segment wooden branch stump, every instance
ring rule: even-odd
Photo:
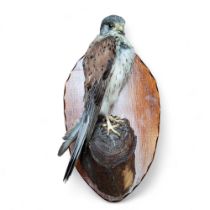
[[[131,128],[128,120],[124,118],[124,121],[116,130],[120,133],[120,137],[111,132],[108,136],[107,133],[107,129],[101,125],[105,124],[102,120],[96,124],[96,128],[92,137],[90,141],[89,141],[80,158],[80,162],[82,166],[85,170],[88,176],[91,180],[103,194],[107,196],[106,200],[111,196],[120,199],[124,197],[129,190],[133,183],[135,176],[135,156],[136,138],[133,129]]]

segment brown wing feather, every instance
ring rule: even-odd
[[[71,158],[68,164],[64,177],[64,181],[67,181],[72,172],[76,162],[79,157],[84,146],[86,141],[88,141],[92,135],[96,123],[99,115],[103,99],[108,82],[109,82],[110,74],[115,57],[115,50],[116,46],[114,37],[107,37],[107,38],[94,42],[90,47],[84,57],[83,64],[84,71],[85,77],[85,94],[84,111],[80,120],[79,128],[77,132],[76,142],[75,143]],[[61,146],[61,150],[59,150],[59,155],[66,151]],[[68,144],[64,147],[67,148]]]
[[[99,41],[95,41],[91,44],[84,57],[83,64],[84,73],[85,77],[85,92],[86,94],[88,90],[92,88],[95,82],[96,81],[100,81],[102,77],[105,77],[109,75],[109,71],[110,71],[116,55],[116,42],[114,38],[115,37],[107,37]]]

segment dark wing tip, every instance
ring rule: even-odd
[[[65,178],[64,176],[63,181],[65,184],[68,180],[68,178],[66,177]]]
[[[71,158],[70,162],[68,166],[63,179],[64,183],[66,183],[71,175],[74,168],[74,167],[76,160],[75,158]]]

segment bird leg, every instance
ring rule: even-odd
[[[120,124],[115,124],[115,125],[110,122],[113,121],[114,123],[112,116],[110,115],[111,116],[106,116],[106,123],[102,125],[105,127],[107,127],[107,132],[109,136],[110,131],[111,131],[117,135],[120,136],[120,133],[117,131],[116,131],[115,127],[116,129],[119,125]]]

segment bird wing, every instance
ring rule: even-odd
[[[111,72],[113,64],[115,60],[116,54],[116,42],[114,37],[107,37],[99,41],[97,40],[91,44],[84,57],[83,64],[85,79],[84,88],[85,86],[84,107],[84,111],[81,118],[80,122],[80,126],[77,137],[75,145],[64,177],[64,181],[67,181],[73,170],[75,164],[81,152],[84,145],[85,141],[90,139],[94,130],[98,117],[107,85],[111,76]]]
[[[110,36],[103,39],[99,41],[95,41],[91,44],[84,57],[83,64],[84,73],[85,77],[85,84],[84,82],[85,90],[85,99],[89,93],[88,92],[93,86],[97,81],[104,82],[108,77],[112,67],[112,65],[115,59],[116,53],[116,42],[115,38]]]

